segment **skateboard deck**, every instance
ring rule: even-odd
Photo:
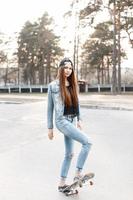
[[[78,194],[78,189],[79,187],[83,187],[87,181],[89,181],[89,185],[93,185],[93,182],[90,180],[94,177],[94,173],[89,173],[85,174],[80,180],[74,182],[65,188],[62,192],[67,196],[74,195],[74,194]]]

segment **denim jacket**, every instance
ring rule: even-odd
[[[48,129],[52,129],[53,127],[53,114],[55,111],[55,121],[56,123],[60,122],[58,123],[63,123],[65,119],[66,122],[66,117],[64,115],[64,104],[61,98],[60,88],[59,81],[58,79],[53,81],[48,85],[48,97],[47,102],[48,100],[47,105],[47,125]],[[79,115],[77,116],[77,120],[80,120],[80,106],[79,108]]]

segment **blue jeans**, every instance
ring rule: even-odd
[[[64,134],[65,150],[65,155],[63,163],[62,162],[61,172],[60,176],[64,178],[66,178],[67,177],[71,162],[73,155],[73,148],[74,140],[77,141],[82,144],[82,147],[80,153],[79,153],[76,166],[77,170],[81,171],[83,168],[84,164],[86,160],[91,146],[91,142],[88,137],[88,136],[83,133],[80,129],[76,128],[76,127],[74,124],[75,119],[67,117],[66,118],[66,119],[61,120],[63,121],[58,121],[56,124],[57,128]]]

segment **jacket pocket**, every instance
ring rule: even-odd
[[[58,93],[60,93],[60,91],[58,87],[54,87],[54,89],[53,87],[51,92],[55,94]]]

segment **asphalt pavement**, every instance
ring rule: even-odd
[[[101,94],[95,93],[97,94],[90,93],[86,94],[82,93],[81,92],[79,96],[80,104],[82,107],[98,109],[121,110],[126,110],[133,111],[133,95],[131,94],[113,95],[107,95]],[[27,103],[47,100],[47,95],[45,94],[17,94],[13,93],[15,94],[0,94],[0,103],[13,104],[13,103],[16,104]]]
[[[127,96],[116,96],[98,95],[80,95],[81,110],[83,121],[83,129],[86,133],[91,138],[93,145],[87,161],[85,165],[84,172],[91,171],[95,173],[94,186],[82,188],[77,196],[71,197],[66,197],[62,194],[58,192],[57,188],[61,164],[63,157],[64,147],[62,134],[54,127],[55,136],[53,141],[48,140],[46,122],[46,107],[47,101],[46,96],[8,95],[0,95],[0,200],[63,200],[67,198],[72,199],[89,200],[111,200],[115,199],[120,200],[131,200],[133,193],[133,161],[132,157],[133,153],[133,147],[132,143],[133,139],[133,110],[133,98],[131,95]],[[68,179],[68,183],[71,183],[74,173],[77,156],[80,150],[81,145],[75,142],[75,155],[73,159]]]

